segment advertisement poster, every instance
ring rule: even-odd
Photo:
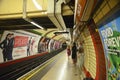
[[[39,47],[38,46],[39,53],[44,52],[48,52],[48,46],[50,39],[48,38],[42,37],[41,40],[40,40],[38,45]]]
[[[106,58],[107,75],[107,80],[120,80],[120,17],[116,19],[103,26],[99,28],[99,32],[101,37],[104,48],[104,50]]]
[[[54,44],[55,40],[51,39],[49,43],[49,48],[48,46],[49,52],[55,51],[54,50]]]
[[[60,48],[60,43],[57,41],[55,41],[54,44],[54,48],[55,50]]]
[[[38,43],[41,37],[41,36],[28,32],[21,30],[12,30],[10,31],[4,31],[4,32],[1,38],[0,43],[0,62],[5,62],[5,61],[17,59],[25,57],[39,53],[38,52]]]

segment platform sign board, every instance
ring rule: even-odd
[[[100,26],[99,31],[101,38],[104,48],[104,52],[106,57],[106,61],[107,73],[107,80],[120,80],[120,17],[118,17],[118,18],[101,27]]]
[[[85,5],[87,0],[77,0],[76,6],[77,4],[76,9],[76,15],[75,13],[76,16],[75,17],[77,22],[79,22],[83,14],[83,9],[84,11]]]
[[[25,31],[21,30],[11,30],[9,31],[4,31],[4,32],[1,38],[0,43],[4,41],[6,39],[6,35],[10,33],[15,34],[13,36],[14,40],[12,44],[13,45],[13,49],[12,53],[11,53],[8,54],[8,51],[6,55],[3,54],[3,48],[0,48],[0,62],[4,62],[5,61],[17,59],[25,57],[39,53],[38,52],[38,43],[41,37],[41,36]],[[7,41],[7,46],[10,42],[11,41]],[[0,45],[1,46],[3,47],[3,43],[2,45]],[[10,49],[6,50],[9,51],[9,50]]]

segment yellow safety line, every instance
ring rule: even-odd
[[[51,61],[44,65],[39,69],[35,72],[26,78],[26,80],[30,79],[30,78],[40,71],[53,61],[52,59]]]
[[[34,75],[40,71],[52,62],[54,59],[51,60],[40,68],[33,73],[32,72],[34,71],[30,72],[33,74],[29,75],[30,74],[29,72],[28,77],[24,78],[25,76],[19,80],[27,80],[34,76]],[[27,76],[27,75],[26,74],[26,76]]]

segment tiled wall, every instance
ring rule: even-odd
[[[87,25],[84,30],[81,34],[81,38],[83,39],[84,43],[84,54],[85,54],[84,58],[85,56],[84,60],[85,58],[84,65],[86,69],[91,75],[94,79],[96,76],[96,58],[95,49],[94,48],[92,39],[89,31],[87,27]]]
[[[102,45],[98,31],[97,31],[94,23],[93,20],[92,20],[88,26],[86,26],[80,35],[82,40],[83,40],[84,44],[84,52],[85,56],[84,65],[85,69],[90,73],[91,77],[95,79],[96,80],[106,80],[106,70],[105,59],[103,47]]]

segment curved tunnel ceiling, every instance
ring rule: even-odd
[[[38,29],[34,29],[34,30],[43,34],[41,35],[49,38],[52,38],[56,40],[60,40],[58,39],[63,38],[65,41],[65,37],[62,36],[64,35],[59,35],[55,36],[54,32],[58,31],[58,29],[50,29],[46,30]]]
[[[25,21],[23,18],[23,1],[25,0],[11,0],[13,1],[5,0],[0,0],[0,30],[10,30],[27,29],[40,29],[38,28],[30,23],[30,22]],[[47,32],[45,31],[37,31],[44,34],[50,31],[48,30],[53,28],[56,29],[57,29],[57,28],[49,18],[47,15],[47,0],[27,0],[28,1],[27,4],[26,12],[27,16],[28,17],[39,24],[40,25],[44,27],[45,28],[47,28]],[[73,14],[74,8],[75,0],[70,0],[70,3],[66,4],[65,3],[62,7],[62,16],[66,26],[66,28],[73,28],[74,24],[74,12]],[[35,6],[36,2],[41,6],[42,11]],[[54,35],[51,33],[46,36],[51,37]],[[34,1],[35,1],[36,1],[35,3]],[[7,3],[9,4],[6,4]],[[16,6],[18,7],[15,7]]]
[[[30,23],[26,21],[22,18],[23,16],[23,11],[22,7],[23,3],[24,0],[14,0],[10,1],[6,0],[1,0],[0,11],[0,30],[11,30],[26,29],[40,29]],[[47,10],[47,0],[31,0],[27,0],[27,7],[26,9],[27,13],[26,13],[28,17],[37,23],[45,28],[57,28],[48,17],[46,12]],[[62,16],[64,21],[67,28],[71,28],[70,27],[72,28],[74,24],[73,20],[74,18],[74,13],[73,15],[72,11],[69,6],[64,4],[62,8]],[[35,3],[35,1],[39,4],[41,4],[38,6],[41,6],[42,10],[38,10],[40,9],[36,8]],[[7,3],[9,4],[6,4]],[[16,6],[18,7],[15,7]]]
[[[58,29],[52,29],[54,28],[51,29],[44,30],[40,29],[33,29],[36,31],[42,33],[42,36],[45,36],[50,38],[55,35],[52,33]],[[51,31],[52,31],[52,32],[51,33]]]

